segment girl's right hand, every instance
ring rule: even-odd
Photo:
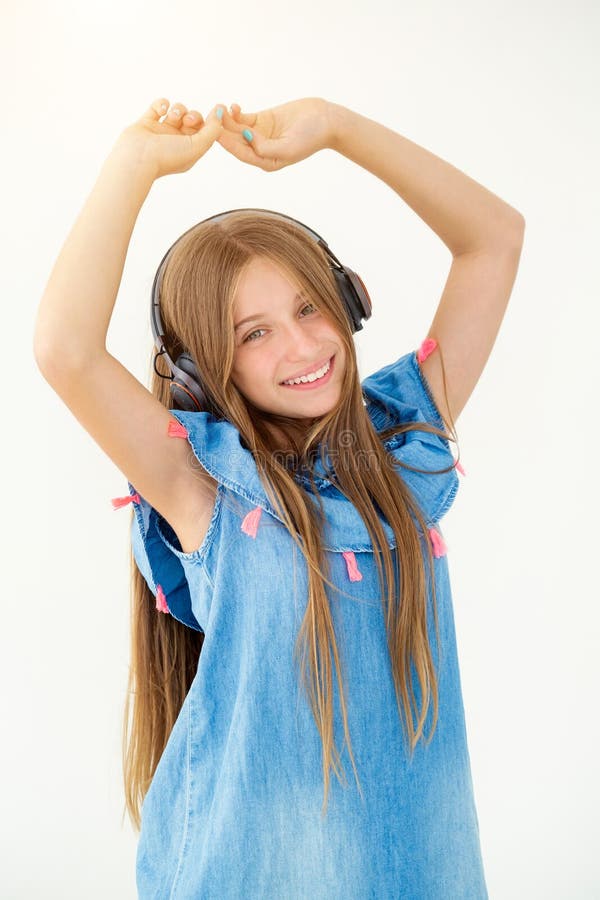
[[[187,171],[201,158],[219,137],[222,131],[222,123],[216,114],[219,107],[225,108],[224,104],[219,104],[212,109],[205,122],[201,113],[196,110],[188,111],[186,106],[178,102],[169,108],[169,101],[164,98],[156,99],[141,117],[122,132],[116,142],[116,148],[128,147],[134,151],[141,165],[147,166],[155,178]]]

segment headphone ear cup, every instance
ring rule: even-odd
[[[362,319],[371,317],[371,301],[363,282],[357,274],[347,267],[337,268],[331,267],[338,290],[348,317],[352,333],[363,329]]]
[[[211,407],[207,400],[206,395],[201,383],[201,379],[196,366],[192,358],[186,351],[178,356],[175,365],[175,370],[170,385],[170,393],[177,408],[187,411],[197,411],[210,410]]]

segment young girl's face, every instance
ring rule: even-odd
[[[256,258],[249,265],[240,281],[234,303],[233,314],[235,331],[234,342],[235,346],[232,379],[237,389],[259,409],[289,417],[307,420],[327,414],[339,401],[345,362],[345,349],[337,331],[324,315],[315,309],[308,298],[299,296],[296,288],[270,260]],[[311,383],[290,387],[281,382],[320,370],[328,365],[330,370]]]

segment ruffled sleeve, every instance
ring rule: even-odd
[[[199,552],[185,553],[180,549],[180,545],[175,533],[167,521],[137,492],[132,484],[128,481],[129,497],[134,509],[131,528],[131,541],[134,558],[137,566],[156,599],[156,609],[160,612],[169,613],[184,625],[198,631],[202,629],[193,613],[188,581],[182,560],[196,558]],[[118,498],[118,505],[123,505],[127,498]]]
[[[422,343],[420,349],[404,355],[394,362],[385,366],[364,380],[362,386],[371,421],[378,432],[397,424],[408,422],[425,422],[447,431],[428,384],[418,362],[435,349],[435,341]],[[427,471],[419,474],[398,465],[397,471],[410,489],[426,520],[428,527],[435,525],[449,510],[458,491],[459,481],[456,470],[457,464],[447,439],[419,430],[413,430],[397,435],[384,442],[385,448],[404,464]],[[449,471],[433,474],[439,470],[449,467]]]

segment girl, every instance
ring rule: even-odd
[[[518,212],[446,162],[384,126],[322,98],[306,98],[254,114],[216,106],[207,117],[161,98],[119,136],[52,272],[38,311],[34,346],[36,359],[46,380],[128,479],[129,493],[112,504],[132,504],[132,661],[125,715],[124,763],[127,810],[140,833],[135,874],[141,898],[444,898],[487,898],[468,754],[446,553],[440,522],[457,494],[459,463],[450,450],[455,424],[490,354],[515,280],[525,224]],[[245,163],[273,172],[328,147],[383,179],[432,227],[452,252],[451,271],[431,326],[422,344],[360,382],[352,334],[371,313],[367,289],[308,228],[272,211],[238,210],[200,222],[177,240],[160,265],[153,289],[152,318],[157,347],[150,393],[108,352],[104,344],[132,230],[154,180],[189,169],[215,142]]]

